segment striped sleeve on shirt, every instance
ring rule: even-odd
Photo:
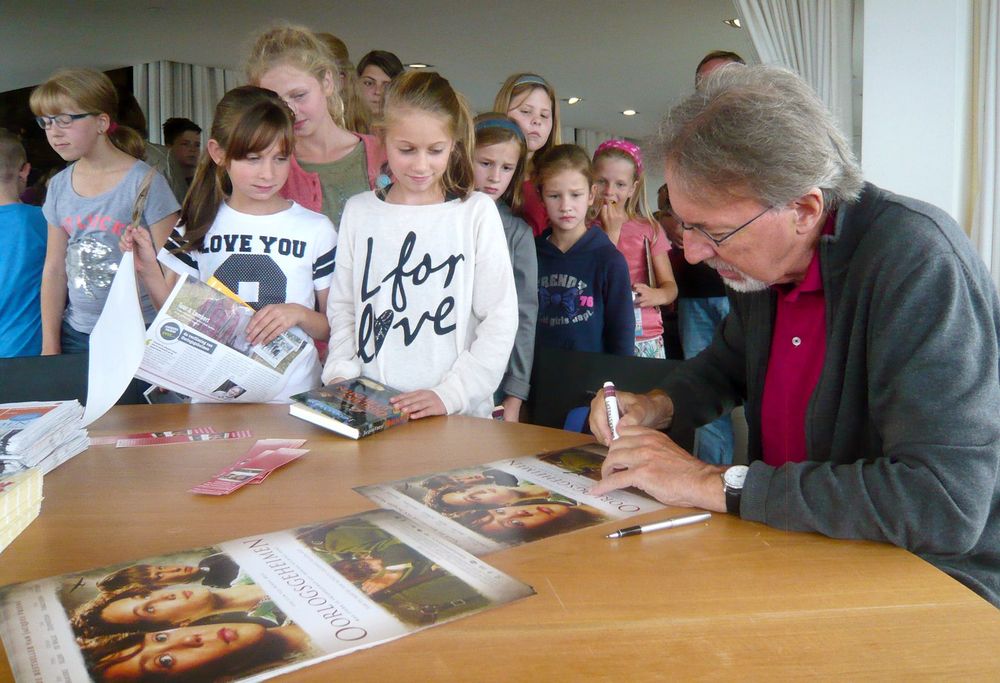
[[[175,228],[170,234],[162,249],[169,253],[180,261],[186,266],[196,271],[198,270],[198,265],[196,259],[188,252],[182,250],[183,241],[183,235]]]
[[[321,255],[313,264],[313,279],[318,280],[322,278],[330,276],[333,272],[335,263],[336,246],[327,252]]]

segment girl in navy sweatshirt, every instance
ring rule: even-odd
[[[569,144],[552,147],[536,164],[536,178],[551,226],[537,238],[539,310],[536,341],[541,346],[633,356],[635,325],[628,268],[625,259],[601,229],[589,226],[595,194],[590,158],[582,148]]]

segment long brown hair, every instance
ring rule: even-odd
[[[386,130],[392,126],[394,118],[405,114],[407,109],[425,112],[442,118],[446,123],[446,128],[454,142],[442,182],[446,195],[456,195],[463,200],[468,198],[474,189],[474,180],[471,156],[475,142],[471,113],[463,97],[453,89],[448,80],[435,72],[421,71],[405,72],[393,79],[386,93],[382,119],[375,124],[375,129],[384,142]]]
[[[180,248],[183,252],[202,248],[204,238],[214,222],[221,202],[233,191],[226,164],[266,150],[277,141],[281,146],[283,153],[291,156],[294,146],[293,113],[275,92],[254,86],[241,86],[228,91],[216,107],[210,137],[223,149],[224,165],[218,165],[207,151],[203,152],[181,210],[180,223],[185,229]]]
[[[116,122],[119,105],[119,99],[113,83],[104,73],[88,68],[60,69],[32,91],[29,101],[30,109],[36,116],[66,113],[70,110],[79,109],[79,113],[106,114],[112,124],[105,133],[112,144],[121,151],[137,159],[145,157],[145,142],[139,132],[128,126]]]

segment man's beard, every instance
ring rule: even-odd
[[[718,271],[720,268],[724,270],[731,271],[741,276],[741,280],[732,280],[728,278],[720,276],[725,285],[737,292],[746,293],[762,291],[768,288],[767,283],[753,278],[718,257],[705,260],[706,265]]]

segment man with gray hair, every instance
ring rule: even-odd
[[[661,381],[661,389],[642,395],[617,392],[622,412],[618,439],[611,443],[600,392],[592,407],[590,427],[599,440],[612,446],[594,494],[635,485],[665,503],[727,512],[783,529],[819,532],[831,537],[878,540],[906,548],[955,577],[996,605],[1000,603],[1000,302],[985,266],[958,225],[941,209],[864,184],[859,168],[828,110],[799,76],[775,67],[723,67],[705,80],[701,90],[673,109],[664,126],[666,173],[673,212],[683,228],[686,259],[714,267],[734,293],[732,310],[708,348]],[[697,461],[661,432],[673,422],[702,424],[743,403],[749,428],[749,466],[720,467]]]

